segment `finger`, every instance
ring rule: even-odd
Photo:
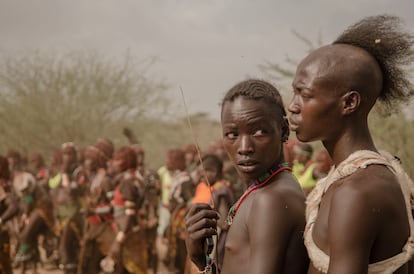
[[[189,234],[205,228],[212,228],[216,229],[217,225],[217,220],[215,219],[208,218],[204,218],[188,226],[186,226],[187,233],[189,233]]]
[[[198,241],[202,239],[204,240],[206,238],[212,236],[217,235],[217,231],[215,228],[211,228],[212,227],[208,228],[204,228],[195,232],[188,234],[188,236],[191,240],[196,241]]]
[[[188,215],[186,218],[186,227],[188,227],[198,222],[203,219],[212,219],[216,220],[219,219],[219,216],[217,212],[213,210],[204,209],[200,211],[191,216],[192,215]]]
[[[191,216],[204,209],[206,209],[211,210],[212,208],[206,203],[195,203],[197,204],[192,204],[186,215],[186,217],[189,216]]]
[[[197,224],[202,224],[202,226],[198,228],[205,227],[209,227],[213,226],[215,227],[219,218],[219,217],[216,211],[212,210],[203,210],[190,217],[186,220],[185,224],[187,228],[191,227]]]

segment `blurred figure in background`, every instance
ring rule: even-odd
[[[185,245],[185,216],[187,212],[187,207],[191,200],[194,194],[194,190],[195,186],[188,171],[186,169],[185,151],[179,148],[170,150],[169,153],[170,167],[173,172],[172,182],[169,195],[169,208],[171,215],[169,226],[167,231],[168,249],[167,256],[165,259],[165,263],[171,271],[176,271],[179,273],[184,273],[187,255]]]
[[[10,237],[8,229],[6,225],[7,222],[17,215],[19,209],[17,199],[13,193],[11,187],[11,176],[10,172],[7,158],[0,155],[0,272],[5,274],[9,274],[13,273],[12,268],[10,249]]]
[[[144,200],[141,209],[144,222],[143,226],[145,226],[148,251],[148,266],[152,269],[154,273],[157,273],[158,265],[158,253],[156,245],[159,211],[160,197],[161,189],[159,176],[157,172],[148,168],[145,164],[145,152],[143,148],[140,144],[134,144],[130,146],[136,154],[137,160],[137,164],[136,175],[140,180],[144,182],[145,189],[144,192]]]
[[[138,274],[147,272],[147,258],[146,231],[140,227],[143,223],[143,219],[139,212],[144,200],[144,182],[140,181],[136,176],[137,158],[135,153],[132,148],[125,146],[116,150],[113,157],[113,166],[116,174],[115,183],[116,187],[114,196],[111,203],[113,207],[113,219],[114,237],[108,253],[108,257],[115,261],[115,273],[125,273],[125,271]]]
[[[316,156],[314,161],[310,160],[306,166],[305,170],[301,173],[297,179],[303,190],[306,196],[312,191],[316,184],[318,180],[326,176],[330,169],[333,164],[332,160],[327,151],[324,149],[319,151]]]
[[[202,164],[200,163],[197,168],[198,182],[193,200],[192,201],[193,204],[200,203],[206,203],[211,205],[218,212],[220,217],[217,221],[217,240],[215,245],[215,249],[212,253],[214,258],[216,258],[220,268],[223,261],[226,236],[229,226],[226,221],[227,213],[234,202],[233,193],[231,189],[230,183],[223,178],[223,163],[219,157],[214,154],[206,154],[202,159]]]
[[[172,158],[173,150],[169,150],[166,156],[165,165],[159,168],[157,172],[159,176],[161,185],[161,202],[159,210],[159,221],[158,228],[157,232],[161,240],[161,238],[165,237],[165,232],[168,226],[170,219],[171,215],[169,210],[170,190],[172,184],[174,169],[173,156]]]
[[[305,143],[297,142],[293,147],[293,156],[294,154],[292,169],[292,174],[297,178],[299,178],[310,164],[312,163],[311,161],[313,153],[313,149],[311,145]]]
[[[43,156],[39,153],[32,153],[29,158],[30,169],[32,173],[33,173],[38,184],[46,189],[48,188],[47,185],[49,175],[49,171],[47,167],[46,166]]]

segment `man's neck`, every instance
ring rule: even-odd
[[[335,166],[337,166],[351,154],[357,151],[362,150],[366,150],[377,151],[368,128],[369,127],[356,127],[344,132],[336,141],[323,141],[323,144],[328,151],[330,155],[333,160]]]
[[[283,164],[278,161],[271,166],[262,174],[253,180],[244,180],[244,183],[247,188],[252,184],[256,182],[260,182],[259,183],[267,178],[271,173],[275,171],[282,166],[282,165]]]

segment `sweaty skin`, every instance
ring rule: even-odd
[[[294,96],[289,106],[291,130],[296,132],[297,139],[304,142],[320,140],[328,151],[336,166],[354,152],[360,150],[377,151],[368,129],[367,116],[382,88],[382,77],[380,68],[373,57],[362,49],[353,46],[337,44],[323,47],[315,51],[303,60],[298,67],[293,83]],[[360,170],[336,183],[323,195],[313,232],[314,243],[325,253],[330,256],[329,273],[367,273],[368,264],[384,260],[400,253],[410,234],[406,209],[402,193],[395,176],[384,166],[373,165]],[[394,273],[407,273],[407,267],[404,266]],[[309,273],[321,273],[311,265]]]
[[[304,195],[299,185],[288,171],[284,171],[272,178],[269,183],[248,195],[239,208],[227,235],[222,273],[306,273],[308,266],[307,255],[303,244],[304,214]],[[245,182],[246,186],[262,175],[274,165],[281,163],[282,147],[282,138],[287,132],[283,130],[278,120],[273,117],[270,107],[263,101],[250,99],[239,95],[234,101],[226,101],[223,106],[222,113],[223,143],[229,157],[238,170],[240,176]],[[187,248],[192,259],[201,270],[205,264],[202,250],[202,241],[206,236],[214,235],[217,221],[219,215],[206,204],[197,204],[189,210],[187,217]]]

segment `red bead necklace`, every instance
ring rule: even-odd
[[[229,225],[231,225],[236,214],[239,208],[242,203],[247,197],[248,195],[257,189],[262,187],[268,183],[273,177],[280,173],[284,171],[291,171],[292,169],[286,164],[281,164],[276,167],[277,168],[272,168],[257,180],[253,182],[239,199],[230,209],[226,220]]]

